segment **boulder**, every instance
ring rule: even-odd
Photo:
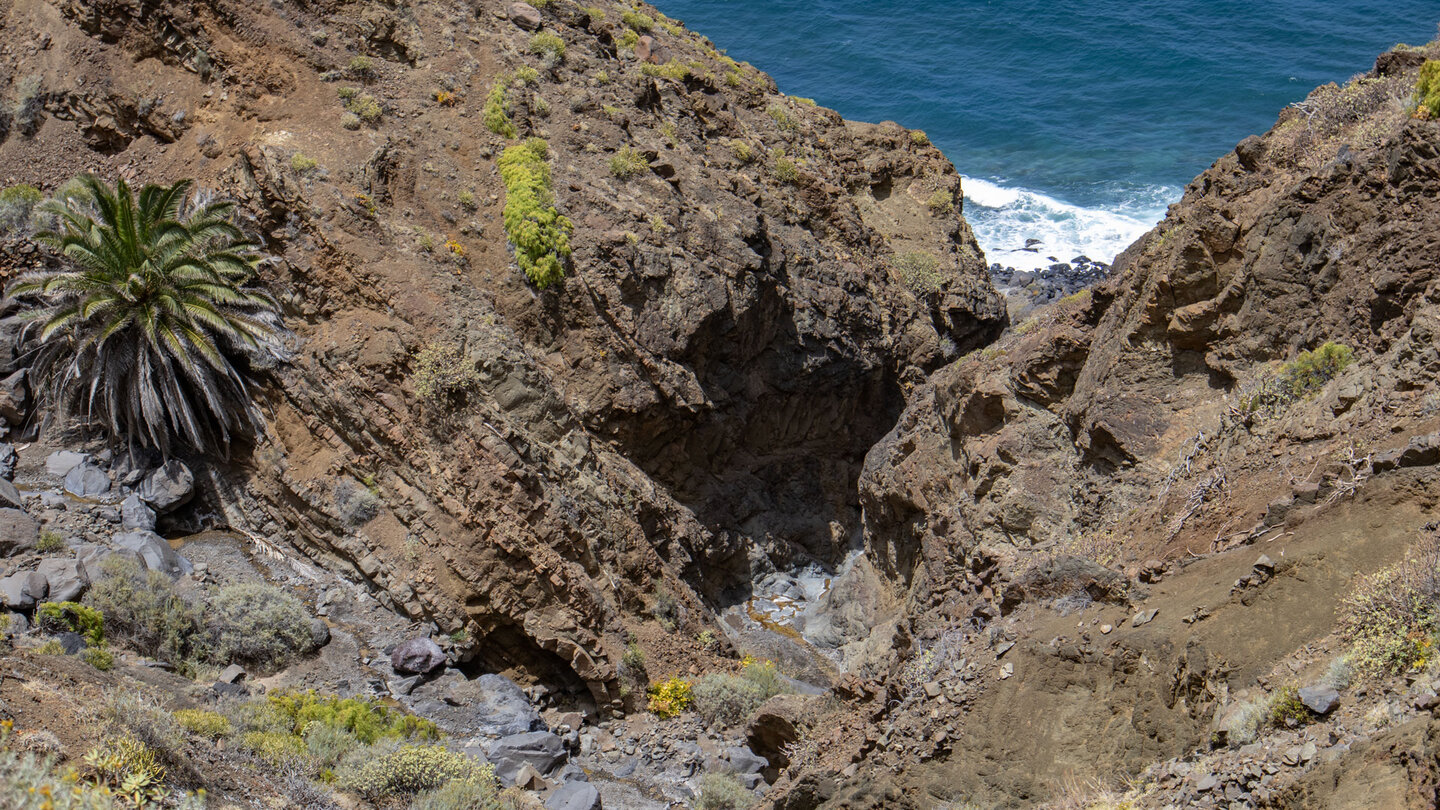
[[[16,487],[13,482],[4,478],[0,478],[0,507],[20,509],[23,510],[25,506],[23,498]]]
[[[111,485],[108,475],[97,466],[89,463],[82,463],[70,469],[64,477],[64,489],[72,495],[79,497],[93,497],[102,495],[109,491]]]
[[[154,531],[156,524],[156,513],[137,495],[132,493],[121,502],[121,520],[122,528],[127,531],[137,530]]]
[[[0,604],[13,610],[26,611],[31,609],[40,601],[45,599],[48,593],[48,584],[45,577],[35,572],[26,572],[11,575],[0,580]]]
[[[55,635],[54,638],[58,640],[66,655],[76,655],[85,649],[87,645],[85,638],[78,633],[71,631],[65,631]]]
[[[311,638],[315,649],[319,649],[329,644],[331,637],[331,633],[328,625],[322,619],[314,618],[310,623]]]
[[[726,756],[732,770],[742,774],[758,773],[768,766],[768,761],[757,755],[746,746],[737,746],[727,749]]]
[[[546,729],[545,723],[522,689],[512,681],[498,674],[486,674],[469,681],[458,670],[447,670],[444,674],[418,686],[413,692],[414,700],[412,707],[416,712],[431,719],[451,733],[475,737],[494,738]]]
[[[399,673],[406,674],[427,675],[445,666],[447,662],[446,655],[436,642],[428,638],[413,638],[401,643],[391,652],[391,663],[394,670]]]
[[[0,443],[0,478],[9,481],[13,480],[15,468],[18,461],[18,455],[13,445],[8,443]]]
[[[37,567],[37,573],[45,578],[48,586],[48,598],[52,601],[75,601],[83,594],[91,582],[81,562],[77,559],[53,558],[44,559]]]
[[[35,520],[25,513],[17,509],[7,508],[0,508],[0,556],[11,556],[33,548],[39,537],[39,527]]]
[[[244,680],[247,676],[246,671],[240,666],[235,664],[231,664],[221,671],[217,680],[222,683],[229,684],[237,684]]]
[[[28,374],[28,369],[21,369],[0,381],[0,419],[11,425],[18,425],[23,422],[29,403],[29,393],[26,381]]]
[[[566,757],[564,746],[560,736],[544,731],[532,731],[500,738],[492,745],[487,757],[494,767],[497,776],[505,786],[514,786],[523,766],[529,765],[542,775],[547,774],[562,764]]]
[[[1323,716],[1331,712],[1339,702],[1339,694],[1336,689],[1321,685],[1302,687],[1298,691],[1298,696],[1301,702],[1315,714]]]
[[[91,460],[91,456],[86,453],[62,450],[51,453],[46,460],[46,470],[48,474],[61,478],[67,475],[72,468]]]
[[[511,21],[520,28],[529,31],[537,30],[541,24],[541,15],[537,8],[525,3],[515,2],[510,5],[508,10]]]
[[[145,567],[144,559],[137,553],[128,549],[115,549],[96,544],[81,544],[74,547],[77,562],[82,565],[88,576],[95,577],[103,576],[109,559],[116,557],[130,560],[142,571]]]
[[[573,781],[564,783],[550,794],[545,801],[545,810],[601,810],[602,805],[601,797],[597,788],[585,781]]]
[[[190,573],[194,567],[179,554],[175,552],[163,538],[151,531],[119,532],[111,538],[116,546],[133,552],[139,556],[145,568],[176,576]]]
[[[27,616],[21,613],[15,612],[0,615],[8,615],[9,620],[6,628],[10,635],[21,635],[28,632],[31,628],[31,624]]]
[[[178,508],[189,501],[193,493],[194,479],[193,474],[187,466],[180,461],[172,459],[149,473],[141,482],[135,491],[138,497],[155,510],[156,514],[164,514]]]

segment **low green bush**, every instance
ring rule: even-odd
[[[85,603],[103,613],[105,631],[109,636],[158,659],[167,661],[183,671],[193,671],[195,662],[205,656],[205,644],[200,628],[198,608],[174,590],[170,578],[163,573],[144,571],[132,560],[114,555],[105,561],[85,598]]]
[[[212,641],[212,660],[221,664],[242,663],[261,670],[275,671],[314,648],[308,612],[296,597],[273,586],[257,583],[241,583],[220,588],[214,595],[204,616]]]
[[[695,804],[696,810],[747,810],[756,798],[735,776],[725,773],[706,773],[701,777],[699,795]]]
[[[81,659],[96,669],[102,671],[108,671],[114,668],[114,657],[112,653],[102,647],[88,647],[80,652]]]
[[[481,765],[471,758],[438,745],[408,745],[367,762],[355,772],[346,774],[338,780],[340,785],[372,800],[399,795],[411,795],[437,789],[453,781],[462,780],[488,781],[494,779],[493,770],[489,765]]]
[[[52,530],[44,530],[40,534],[35,547],[36,551],[43,554],[51,554],[63,551],[66,547],[63,537],[60,533]]]
[[[480,381],[475,362],[468,357],[460,347],[440,342],[430,342],[415,355],[415,368],[410,380],[417,395],[424,400],[436,403],[464,395]]]
[[[566,48],[564,40],[558,35],[548,31],[540,31],[532,36],[529,43],[530,52],[543,58],[547,64],[554,65],[563,61]]]
[[[694,709],[707,723],[724,726],[734,726],[746,720],[760,705],[773,696],[789,691],[774,664],[768,661],[758,661],[747,657],[739,675],[712,673],[701,677],[693,686]]]
[[[515,138],[518,133],[510,116],[510,104],[508,92],[508,78],[501,74],[492,86],[487,96],[482,113],[483,122],[488,130],[505,138]]]
[[[497,162],[506,188],[506,203],[502,215],[507,236],[516,249],[516,259],[521,269],[537,288],[543,289],[561,280],[564,274],[563,262],[571,253],[569,238],[574,225],[555,208],[547,143],[540,138],[531,138],[522,143],[507,147]]]
[[[103,645],[105,640],[104,627],[104,619],[102,611],[74,602],[46,602],[41,604],[37,611],[37,617],[41,629],[47,632],[75,632],[84,636],[87,644],[97,647]]]
[[[43,199],[43,195],[36,187],[26,184],[19,184],[0,190],[0,234],[22,233],[27,232],[33,210]]]
[[[940,271],[938,259],[934,255],[924,252],[914,251],[897,255],[892,260],[892,265],[903,283],[918,295],[925,295],[937,292],[944,286],[945,277]]]
[[[288,720],[291,732],[304,737],[313,726],[322,726],[345,731],[367,746],[383,739],[434,740],[439,738],[438,726],[428,720],[364,699],[321,695],[313,691],[301,692],[284,692],[271,695],[268,699],[280,716]]]
[[[1423,111],[1422,115],[1431,120],[1440,120],[1440,60],[1431,60],[1425,62],[1421,67],[1417,81],[1416,92],[1417,111]]]
[[[211,739],[229,736],[234,732],[234,727],[228,718],[216,712],[197,709],[183,709],[172,712],[172,716],[178,725],[188,731],[197,735]]]
[[[1310,396],[1336,377],[1353,362],[1353,351],[1346,345],[1328,341],[1312,351],[1302,352],[1296,359],[1263,376],[1240,395],[1240,411],[1253,417],[1265,418],[1279,414],[1295,401]]]
[[[1440,562],[1440,539],[1432,535],[1421,539],[1409,550],[1404,560],[1361,579],[1341,603],[1341,635],[1350,641],[1351,649],[1346,659],[1358,675],[1373,677],[1385,674],[1398,674],[1425,667],[1433,656],[1440,627]]]
[[[238,741],[239,747],[266,762],[275,765],[300,758],[307,753],[304,741],[298,737],[280,732],[252,731],[241,734]]]
[[[453,780],[434,790],[418,795],[410,806],[410,810],[501,810],[497,783],[492,775],[487,777]]]
[[[630,28],[639,33],[649,33],[653,28],[655,23],[653,18],[640,12],[632,10],[623,11],[621,18],[623,23]]]
[[[629,146],[622,146],[619,151],[609,159],[609,168],[612,175],[619,179],[626,180],[648,171],[650,165],[648,160],[643,154]]]

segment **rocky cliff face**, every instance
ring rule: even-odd
[[[654,11],[567,4],[318,2],[279,5],[241,0],[195,5],[137,0],[18,2],[5,10],[7,95],[17,113],[0,148],[0,177],[49,187],[82,170],[160,181],[189,175],[241,199],[279,261],[266,272],[296,331],[296,356],[271,393],[272,434],[243,465],[212,480],[225,521],[367,581],[403,614],[472,640],[456,654],[480,668],[513,670],[582,691],[604,706],[619,701],[617,663],[627,625],[664,591],[679,595],[693,636],[719,601],[745,596],[752,578],[783,565],[837,562],[860,537],[855,487],[864,453],[891,426],[924,373],[992,339],[1006,320],[972,236],[956,208],[931,199],[960,200],[959,177],[938,151],[899,126],[858,124],[778,92],[769,78]],[[558,210],[576,224],[564,282],[537,292],[515,267],[500,220],[506,194],[494,161],[510,140],[486,129],[486,102],[498,85],[515,135],[547,138]],[[416,391],[417,357],[428,348],[477,371],[472,384],[427,402]],[[922,279],[902,277],[896,256],[924,252],[934,265]],[[643,157],[632,175],[611,169],[612,157]],[[564,54],[538,44],[537,30],[560,37]]]

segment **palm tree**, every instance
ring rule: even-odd
[[[266,258],[233,222],[235,205],[190,193],[193,183],[186,179],[169,186],[145,185],[136,196],[123,179],[114,188],[86,174],[68,194],[37,206],[37,214],[51,225],[35,237],[63,257],[64,268],[23,274],[7,291],[7,298],[21,303],[19,341],[37,390],[56,418],[71,416],[99,426],[132,450],[228,452],[232,439],[264,434],[264,418],[252,396],[252,376],[284,358],[284,333],[275,299],[252,286],[258,265]]]

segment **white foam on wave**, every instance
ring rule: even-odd
[[[963,177],[965,214],[988,261],[1024,270],[1043,268],[1058,261],[1067,262],[1080,255],[1107,263],[1163,218],[1167,203],[1179,198],[1180,188],[1144,187],[1136,190],[1113,208],[1094,208],[1075,205],[1030,189],[1007,187],[984,179]],[[1039,240],[1034,252],[1024,250],[1029,239]]]

